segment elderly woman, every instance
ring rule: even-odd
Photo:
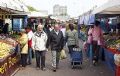
[[[21,30],[20,34],[21,36],[18,40],[18,41],[20,45],[21,50],[20,48],[21,52],[21,64],[23,70],[25,68],[27,64],[27,60],[28,50],[28,38],[26,32],[25,34],[25,30]]]
[[[39,24],[41,25],[38,25],[37,30],[34,34],[34,35],[32,39],[32,49],[35,50],[36,56],[36,66],[38,71],[40,68],[40,59],[41,61],[41,70],[45,71],[46,70],[45,67],[45,55],[47,48],[46,47],[47,39],[48,39],[47,35],[43,30],[43,25]]]
[[[66,33],[66,38],[69,51],[70,55],[71,55],[72,52],[74,47],[77,47],[75,46],[79,47],[79,42],[77,30],[76,31],[73,24],[69,24],[69,29]]]

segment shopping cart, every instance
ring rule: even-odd
[[[78,48],[73,48],[73,50],[71,54],[71,65],[72,69],[76,67],[78,67],[82,68],[81,64],[82,66],[83,57],[82,53],[82,49]]]

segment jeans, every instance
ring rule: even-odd
[[[59,52],[55,50],[53,51],[52,52],[52,65],[54,68],[58,67],[60,58],[60,52]]]
[[[93,41],[93,47],[92,45],[93,49],[93,61],[94,59],[97,63],[99,59],[99,51],[100,47],[101,46],[97,45],[97,41]]]
[[[91,44],[88,44],[86,52],[87,57],[89,58],[90,56],[90,48]]]
[[[46,51],[40,51],[36,50],[35,54],[36,52],[36,66],[40,68],[40,62],[41,64],[41,68],[44,68],[45,66],[45,57]]]
[[[27,64],[27,54],[21,54],[21,62],[20,60],[22,67],[25,67]]]
[[[28,48],[28,64],[31,64],[32,58],[32,48]]]

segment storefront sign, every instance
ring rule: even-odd
[[[19,56],[15,54],[13,54],[11,55],[4,60],[2,61],[0,61],[0,76],[9,76],[15,71],[18,66],[19,60]]]

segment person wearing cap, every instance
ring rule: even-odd
[[[62,31],[60,31],[60,26],[57,24],[55,24],[54,29],[51,31],[50,36],[50,44],[49,45],[51,46],[52,60],[53,72],[56,72],[57,68],[58,69],[60,57],[60,53],[64,46],[64,39]]]
[[[39,24],[37,28],[37,31],[34,33],[34,36],[32,37],[32,48],[35,51],[35,54],[36,54],[36,66],[37,68],[36,69],[39,70],[41,68],[41,70],[45,71],[47,69],[45,68],[45,54],[46,54],[46,50],[48,49],[46,48],[47,40],[48,39],[47,34],[43,31],[43,25]],[[41,65],[40,65],[40,62],[41,62]],[[41,61],[40,60],[41,60]]]
[[[20,46],[21,60],[20,59],[21,66],[22,68],[20,69],[24,69],[25,68],[27,64],[27,60],[28,50],[28,37],[24,29],[22,29],[20,33],[21,36],[18,40],[18,44],[19,42]]]

